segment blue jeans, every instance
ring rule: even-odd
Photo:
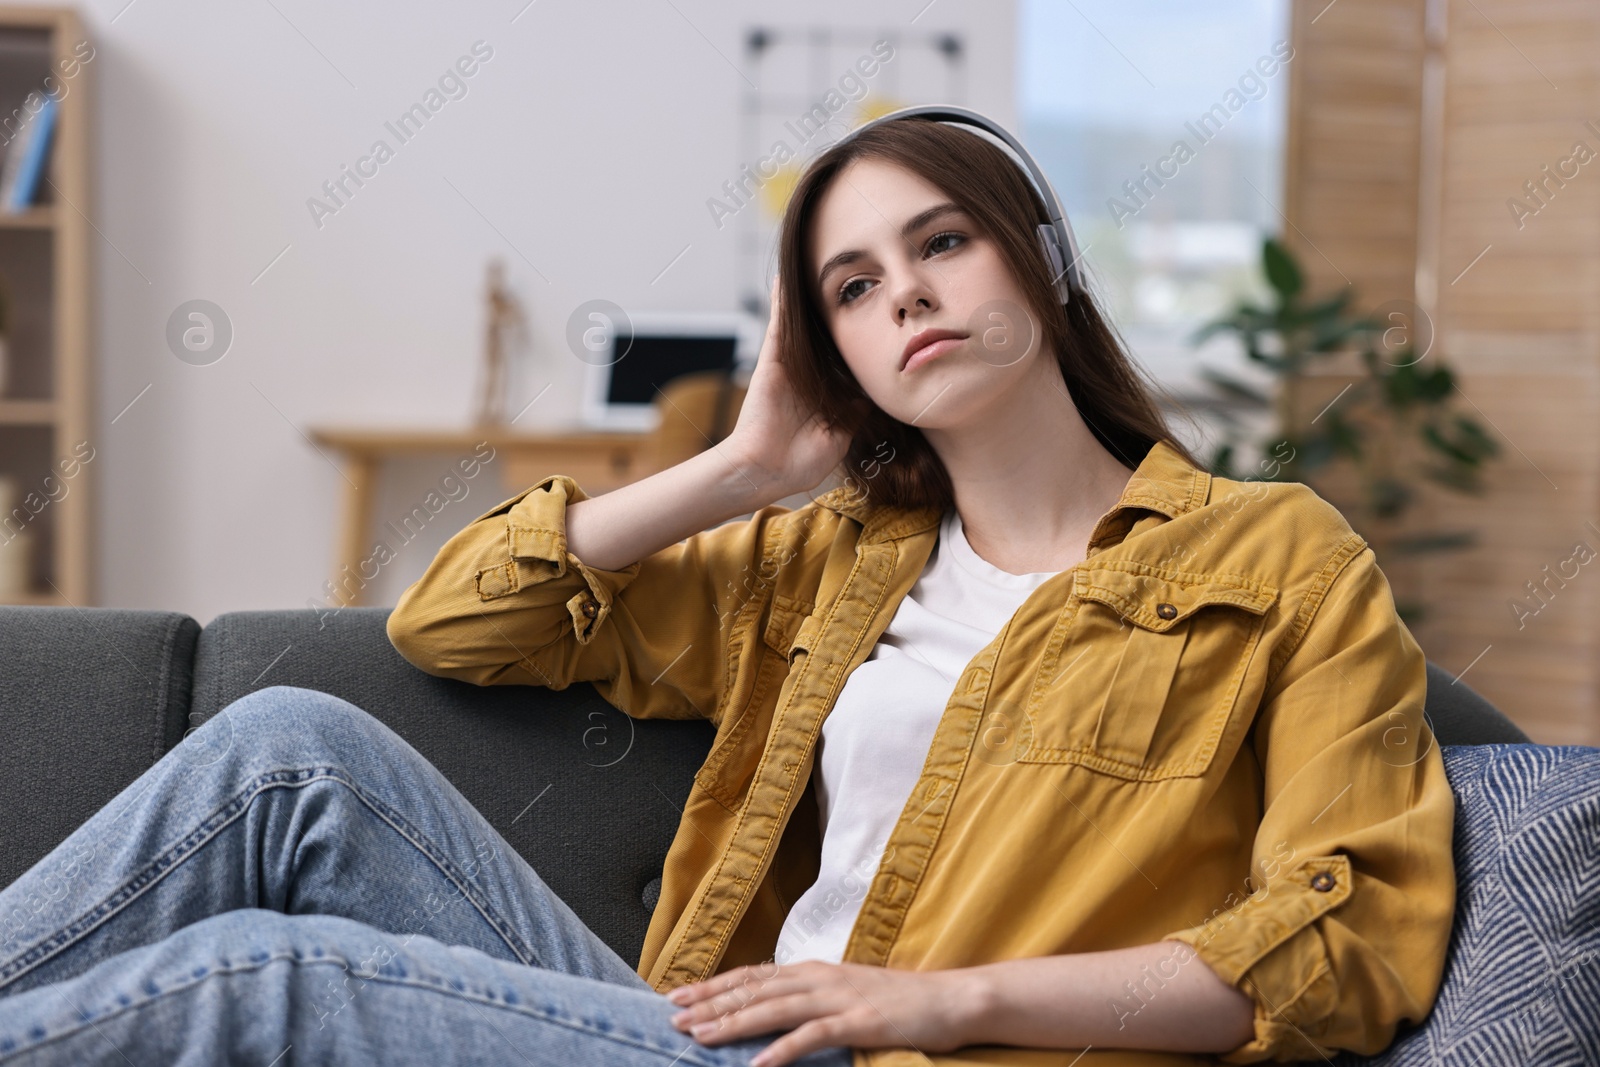
[[[778,1035],[709,1047],[672,1027],[668,1018],[678,1009],[596,936],[439,772],[388,728],[352,704],[320,692],[278,685],[243,696],[183,741],[0,895],[0,1064],[426,1064],[464,1063],[716,1067],[744,1064]],[[810,1067],[849,1067],[849,1050],[836,1047],[796,1061]]]

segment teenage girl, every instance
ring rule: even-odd
[[[1376,1053],[1432,1006],[1453,914],[1452,795],[1422,718],[1426,665],[1366,544],[1325,501],[1298,483],[1214,478],[1177,441],[1071,262],[1053,261],[1039,242],[1048,202],[1004,150],[968,129],[910,114],[861,131],[813,161],[785,211],[770,326],[733,434],[690,461],[598,498],[557,474],[485,513],[451,539],[390,615],[387,632],[404,657],[428,672],[485,684],[564,686],[584,680],[629,715],[710,719],[717,737],[691,791],[638,964],[604,945],[429,764],[362,709],[311,690],[271,686],[230,704],[0,896],[0,1063],[762,1064],[1178,1064]],[[837,474],[844,484],[793,510],[776,504]]]

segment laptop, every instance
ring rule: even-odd
[[[682,375],[713,370],[733,374],[737,369],[747,374],[755,360],[761,336],[756,321],[741,313],[626,313],[617,308],[609,313],[593,312],[584,339],[585,382],[581,416],[584,426],[596,429],[647,432],[656,428],[661,417],[656,402],[659,387]]]

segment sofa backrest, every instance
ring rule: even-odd
[[[182,738],[189,710],[194,652],[201,629],[194,619],[182,613],[129,610],[0,606],[0,826],[0,886],[9,885]]]
[[[401,659],[386,637],[387,608],[253,611],[221,614],[202,630],[190,616],[170,612],[0,606],[0,707],[7,719],[0,751],[0,887],[9,884],[183,736],[241,695],[270,685],[294,685],[330,693],[360,706],[395,730],[443,772],[590,927],[627,960],[638,958],[664,859],[695,773],[714,735],[706,722],[632,721],[584,684],[561,691],[519,686],[481,687],[428,675]],[[1464,683],[1429,663],[1428,716],[1440,744],[1527,742],[1525,734]]]
[[[1427,690],[1424,713],[1440,745],[1527,744],[1532,740],[1525,733],[1483,696],[1433,662],[1427,661]]]

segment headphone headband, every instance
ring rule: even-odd
[[[867,122],[846,134],[835,146],[845,143],[871,128],[889,122],[915,118],[968,126],[990,133],[1007,147],[1042,199],[1051,222],[1037,226],[1040,243],[1051,269],[1054,286],[1061,304],[1068,303],[1072,291],[1085,292],[1077,242],[1058,197],[1035,160],[1014,136],[1001,125],[977,111],[951,105],[923,105],[900,109]]]

